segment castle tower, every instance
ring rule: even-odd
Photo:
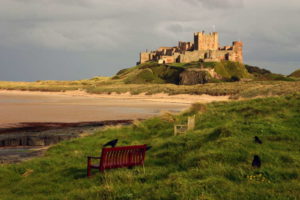
[[[140,59],[139,63],[142,64],[150,60],[150,53],[148,52],[140,52]]]
[[[233,44],[233,51],[235,55],[235,57],[234,61],[238,62],[243,63],[243,50],[242,52],[243,47],[243,43],[240,41],[234,41]]]
[[[194,33],[194,50],[218,50],[219,47],[218,34],[217,32],[209,33],[210,34],[205,34],[203,30],[202,32],[200,32]]]

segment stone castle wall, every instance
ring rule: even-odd
[[[140,64],[150,61],[156,61],[160,63],[172,63],[176,62],[185,63],[194,61],[215,62],[219,62],[225,60],[243,63],[243,43],[239,41],[234,41],[231,46],[219,47],[219,39],[218,33],[215,32],[207,34],[203,32],[194,33],[194,42],[184,42],[180,41],[176,47],[161,47],[155,51],[147,52],[140,52]]]
[[[206,51],[202,50],[203,51],[187,51],[180,55],[180,63],[186,63],[195,61],[199,61],[199,59],[204,59],[204,58]]]

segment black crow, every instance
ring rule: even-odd
[[[258,168],[262,167],[261,166],[261,161],[259,156],[258,155],[254,155],[253,161],[252,162],[252,166]]]
[[[118,141],[118,139],[117,139],[110,141],[107,143],[103,145],[103,147],[112,146],[110,147],[115,147]]]
[[[260,144],[262,144],[262,142],[256,135],[254,138],[254,142]]]

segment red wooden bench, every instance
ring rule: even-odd
[[[106,169],[118,168],[125,167],[132,167],[138,165],[142,165],[144,164],[145,154],[147,149],[147,145],[137,145],[133,146],[125,146],[119,147],[103,148],[102,151],[101,157],[94,157],[90,156],[88,157],[87,166],[87,177],[91,176],[91,169],[97,169],[101,172],[102,172]],[[97,165],[92,164],[92,159],[100,159],[100,161]]]

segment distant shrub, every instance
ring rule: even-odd
[[[249,65],[245,65],[246,68],[249,73],[264,74],[270,74],[272,73],[268,70],[254,66]]]
[[[236,76],[232,76],[230,79],[231,83],[232,82],[240,81],[240,78]]]

